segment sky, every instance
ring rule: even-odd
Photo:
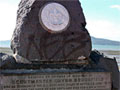
[[[87,24],[86,28],[87,28],[90,34],[90,35],[95,37],[108,39],[113,40],[120,41],[120,0],[80,0],[83,8],[83,12],[84,12],[86,18]]]
[[[99,38],[103,38],[118,41],[120,41],[120,0],[80,0],[83,10],[86,20],[87,24],[86,28],[87,28],[91,36],[93,36]],[[15,28],[16,22],[17,11],[20,0],[0,0],[0,40],[10,40],[12,36],[13,32]]]

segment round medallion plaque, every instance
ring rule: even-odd
[[[70,19],[69,14],[66,8],[62,5],[58,3],[51,3],[47,4],[40,10],[39,17],[40,22],[45,30],[55,33],[53,32],[60,32],[64,30],[66,30],[67,26],[68,27]]]

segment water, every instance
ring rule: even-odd
[[[93,49],[100,50],[120,50],[120,45],[92,45],[92,49],[95,50]]]

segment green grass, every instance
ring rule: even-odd
[[[1,53],[6,53],[7,54],[12,55],[12,50],[9,48],[0,47],[0,53],[3,52]]]
[[[120,51],[108,50],[99,50],[100,52],[108,55],[120,55]]]

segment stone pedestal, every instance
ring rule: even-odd
[[[83,72],[79,69],[45,69],[43,70],[1,70],[0,73],[0,90],[111,90],[111,73],[107,72],[99,72],[89,71]]]

